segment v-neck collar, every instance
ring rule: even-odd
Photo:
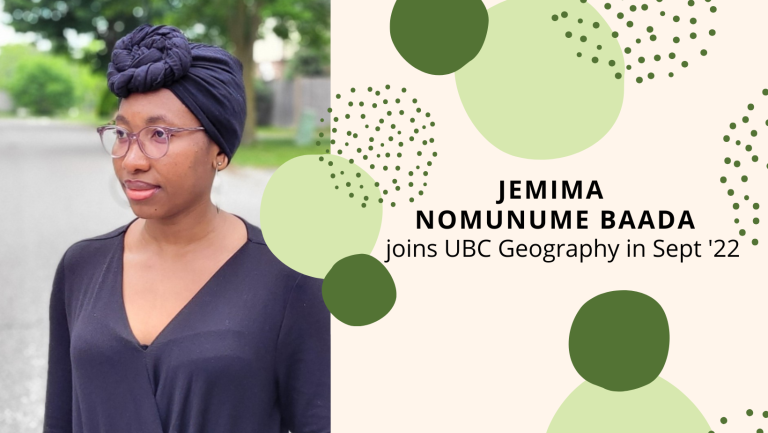
[[[118,266],[119,270],[118,281],[118,297],[119,309],[121,312],[122,322],[132,343],[139,349],[144,352],[148,352],[158,344],[172,326],[179,321],[184,312],[194,306],[195,302],[201,295],[231,262],[245,250],[249,243],[264,243],[259,241],[260,237],[258,231],[253,226],[240,216],[232,214],[243,222],[246,227],[247,235],[246,242],[237,249],[211,276],[182,307],[158,333],[150,344],[146,345],[139,342],[130,324],[124,300],[123,292],[124,286],[123,280],[124,274],[125,236],[128,229],[139,217],[135,218],[123,227],[120,233],[120,241],[118,247]]]

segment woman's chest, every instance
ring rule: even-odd
[[[81,295],[71,325],[71,353],[73,369],[114,374],[114,366],[128,359],[144,359],[160,369],[207,373],[225,380],[227,376],[244,374],[256,368],[272,370],[284,309],[284,301],[280,290],[275,290],[270,279],[262,279],[245,268],[231,266],[226,273],[218,273],[211,278],[187,300],[159,332],[148,347],[144,348],[130,326],[121,288],[122,274],[120,267],[111,270],[107,268],[100,278],[87,282],[77,289]]]

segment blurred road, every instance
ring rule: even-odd
[[[0,255],[0,433],[41,433],[44,407],[48,336],[48,304],[54,271],[65,250],[78,240],[108,232],[130,221],[134,216],[115,178],[110,158],[102,148],[94,128],[46,120],[0,119]],[[249,169],[232,166],[222,172],[214,184],[213,199],[223,209],[238,215],[259,226],[259,206],[264,188],[273,171]]]

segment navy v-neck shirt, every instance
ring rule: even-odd
[[[287,433],[330,433],[330,314],[323,301],[321,291],[322,280],[298,273],[279,261],[269,250],[259,228],[238,217],[247,225],[248,241],[213,275],[148,346],[140,345],[130,328],[122,296],[124,235],[131,222],[106,234],[75,242],[64,254],[56,270],[50,300],[50,324],[49,357],[43,433]]]

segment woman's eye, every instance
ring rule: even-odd
[[[121,139],[126,137],[126,132],[118,129],[116,131],[116,136]]]
[[[162,139],[166,137],[165,131],[157,129],[159,130],[155,130],[155,138],[157,138]]]

